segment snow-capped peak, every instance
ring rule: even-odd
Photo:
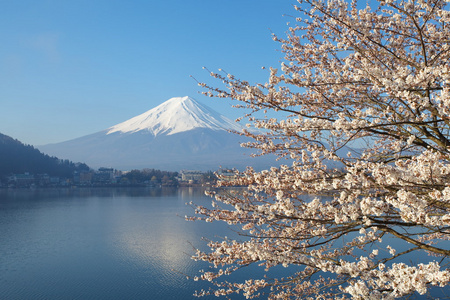
[[[143,130],[152,132],[155,136],[161,134],[169,135],[198,128],[209,128],[215,130],[234,130],[241,131],[243,127],[206,106],[198,102],[192,98],[187,97],[175,97],[170,99],[156,107],[142,114],[109,128],[107,134],[116,132],[129,133],[137,132]]]

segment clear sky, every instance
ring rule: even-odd
[[[267,70],[261,70],[262,66],[279,66],[282,55],[279,51],[280,45],[272,40],[271,32],[283,36],[288,27],[286,23],[292,21],[294,0],[135,0],[131,1],[99,0],[0,0],[0,132],[28,144],[37,145],[64,141],[100,131],[144,112],[175,96],[190,96],[231,118],[239,117],[242,112],[230,107],[229,101],[205,97],[199,94],[200,89],[190,75],[201,81],[212,82],[203,66],[215,71],[219,68],[251,82],[266,82]]]

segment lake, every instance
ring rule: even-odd
[[[205,283],[186,279],[186,275],[196,275],[198,270],[207,267],[204,263],[195,262],[190,259],[194,247],[204,247],[202,236],[226,235],[227,227],[223,224],[215,224],[200,222],[186,222],[183,216],[194,212],[185,202],[193,201],[200,204],[210,202],[210,198],[205,196],[203,190],[194,188],[164,189],[135,188],[107,189],[74,189],[0,190],[0,299],[199,299],[192,296],[195,290],[205,287]]]
[[[193,292],[208,287],[208,283],[189,280],[185,275],[198,275],[198,269],[208,269],[207,264],[190,260],[194,247],[205,248],[203,237],[210,238],[234,235],[225,223],[185,222],[184,215],[193,215],[193,209],[184,203],[192,201],[198,204],[211,203],[211,198],[205,196],[202,188],[157,188],[119,188],[115,189],[97,188],[16,190],[0,190],[0,299],[87,299],[162,299],[218,299],[214,297],[195,298]],[[263,270],[252,267],[232,276],[239,281],[250,278],[262,278]],[[450,290],[446,287],[432,289],[428,295],[432,298],[448,297]],[[413,261],[425,261],[436,259],[412,254],[404,258]],[[276,275],[285,274],[286,268],[274,269]],[[242,295],[232,295],[232,299],[243,299]],[[426,298],[415,294],[414,299]]]

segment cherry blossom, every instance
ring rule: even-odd
[[[241,292],[248,298],[260,296],[271,299],[393,299],[410,295],[424,295],[433,287],[448,287],[450,279],[449,259],[450,247],[450,23],[449,0],[382,0],[377,3],[349,2],[342,0],[300,0],[286,37],[273,36],[274,40],[280,43],[284,58],[280,68],[269,68],[267,83],[251,84],[221,70],[210,74],[224,84],[222,88],[201,84],[208,96],[234,99],[236,107],[247,109],[241,121],[247,120],[249,130],[240,133],[253,139],[242,146],[253,148],[256,155],[276,155],[280,164],[264,171],[256,171],[251,167],[236,173],[233,181],[224,180],[218,183],[220,189],[208,193],[214,198],[212,207],[195,206],[196,215],[187,219],[226,222],[241,234],[241,239],[226,239],[208,242],[209,251],[197,251],[193,258],[211,263],[212,268],[194,279],[211,281],[217,288],[197,294],[230,295]],[[256,264],[268,272],[265,278],[255,278],[249,271],[247,281],[230,283],[228,275]],[[276,266],[285,267],[282,278],[271,278],[271,271]],[[245,186],[237,190],[231,186]]]

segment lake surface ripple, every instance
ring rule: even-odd
[[[206,266],[190,260],[194,247],[204,247],[201,236],[214,237],[227,229],[221,224],[208,224],[201,222],[185,222],[184,215],[193,215],[193,210],[184,203],[191,201],[201,204],[211,201],[209,197],[204,196],[203,190],[194,188],[164,189],[132,188],[134,189],[97,189],[6,190],[0,190],[0,299],[199,299],[192,296],[194,291],[205,287],[205,283],[186,279],[186,275],[193,275]]]

